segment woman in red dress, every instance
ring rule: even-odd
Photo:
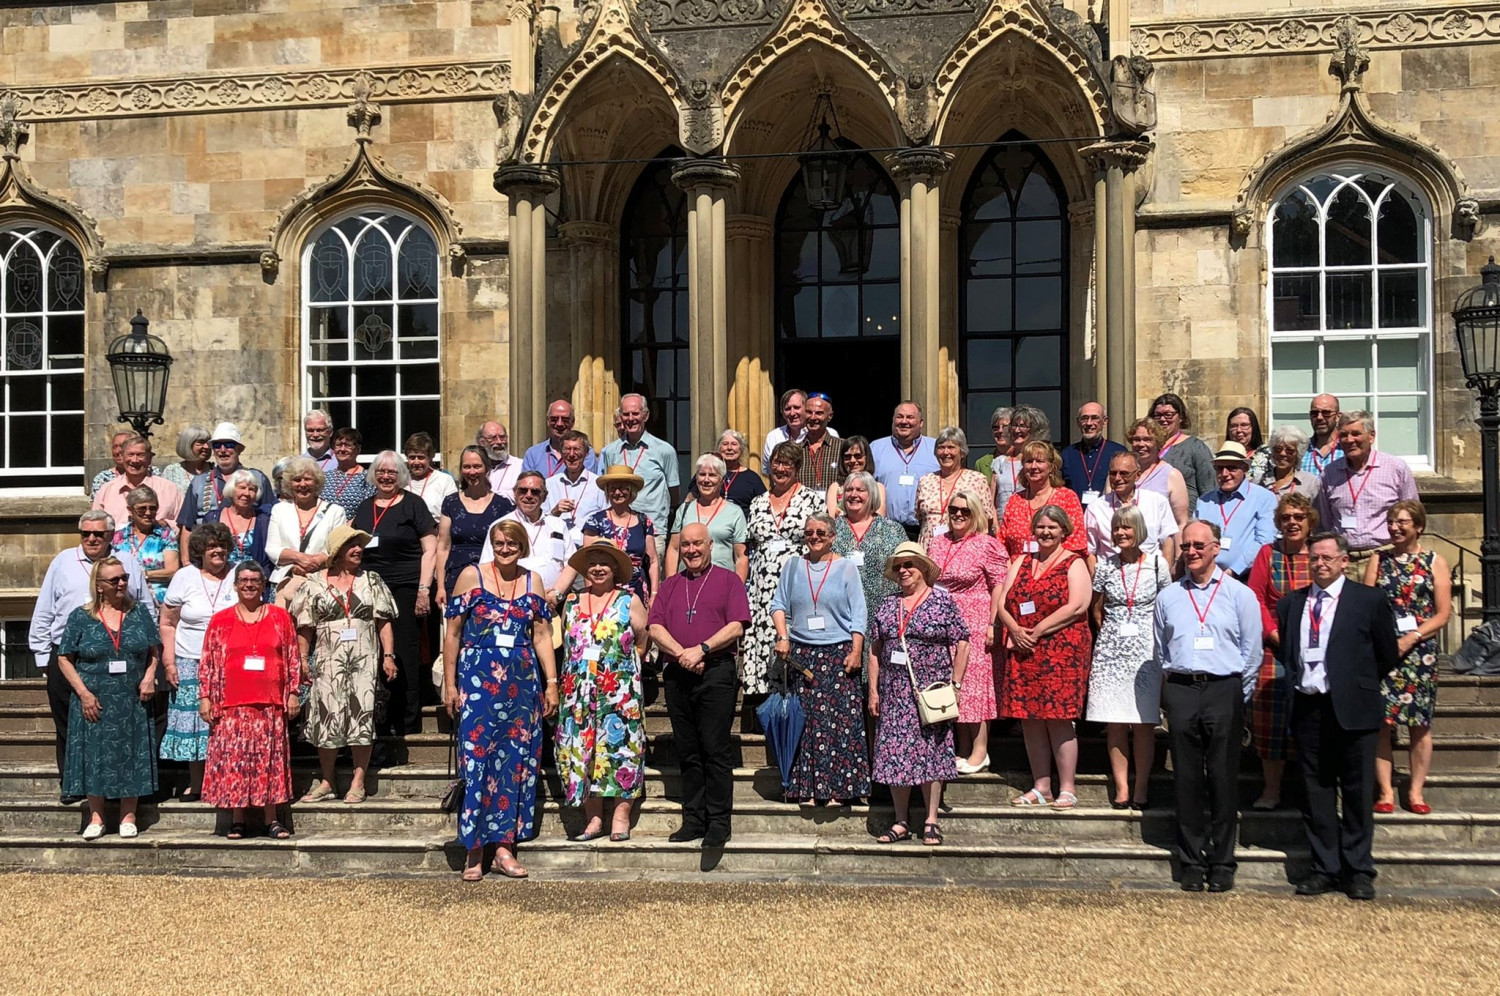
[[[1060,456],[1050,443],[1035,439],[1022,446],[1017,456],[1021,463],[1022,489],[1010,496],[1003,512],[1000,534],[1012,564],[1023,554],[1038,552],[1032,524],[1035,515],[1042,507],[1051,506],[1059,508],[1068,519],[1069,528],[1062,543],[1065,549],[1084,554],[1087,542],[1082,504],[1077,494],[1063,485]]]
[[[199,712],[210,728],[202,795],[204,803],[233,811],[228,839],[237,840],[246,836],[245,809],[252,805],[262,807],[268,836],[283,840],[292,834],[278,818],[277,807],[292,798],[287,718],[299,712],[302,671],[294,621],[284,609],[263,602],[266,579],[263,567],[255,561],[242,561],[234,568],[233,581],[238,603],[213,615],[204,637]]]
[[[1083,715],[1092,654],[1092,640],[1086,616],[1091,599],[1091,581],[1084,557],[1064,548],[1069,534],[1076,532],[1064,510],[1050,503],[1035,512],[1031,522],[1036,551],[1011,560],[999,614],[1009,642],[999,708],[1001,717],[1022,719],[1023,736],[1034,781],[1033,788],[1012,800],[1012,805],[1071,809],[1077,805],[1075,776],[1079,751],[1073,721]],[[1054,801],[1051,794],[1051,769],[1055,758],[1059,790]]]

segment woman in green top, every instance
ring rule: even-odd
[[[746,521],[743,511],[723,494],[723,488],[726,466],[721,458],[710,452],[698,457],[695,467],[693,492],[679,508],[674,519],[666,553],[666,576],[677,574],[679,567],[679,542],[681,530],[688,524],[702,524],[707,528],[711,542],[711,560],[713,564],[734,571],[743,581],[748,577],[749,565],[746,549]]]
[[[120,836],[137,837],[136,804],[139,796],[153,794],[157,788],[156,753],[153,746],[155,673],[162,646],[157,625],[146,608],[127,593],[129,576],[120,560],[110,555],[97,562],[91,571],[91,601],[71,613],[59,649],[59,672],[72,688],[62,786],[63,795],[87,796],[91,822],[82,834],[85,840],[97,840],[104,832],[103,802],[107,797],[120,799]]]

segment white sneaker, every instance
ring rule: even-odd
[[[136,824],[132,822],[122,822],[119,827],[119,836],[123,838],[134,838],[138,836],[139,832]]]
[[[103,823],[91,823],[85,829],[82,834],[83,841],[91,841],[99,839],[104,834],[105,828]]]

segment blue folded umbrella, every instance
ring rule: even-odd
[[[764,703],[757,707],[756,713],[769,743],[776,754],[781,773],[784,791],[790,784],[790,776],[805,723],[805,715],[797,694],[789,692],[784,686],[781,690],[773,692]]]

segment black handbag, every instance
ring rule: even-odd
[[[443,812],[450,814],[456,814],[462,806],[467,783],[458,775],[458,727],[455,719],[450,739],[448,765],[449,783],[442,797],[440,805]]]

